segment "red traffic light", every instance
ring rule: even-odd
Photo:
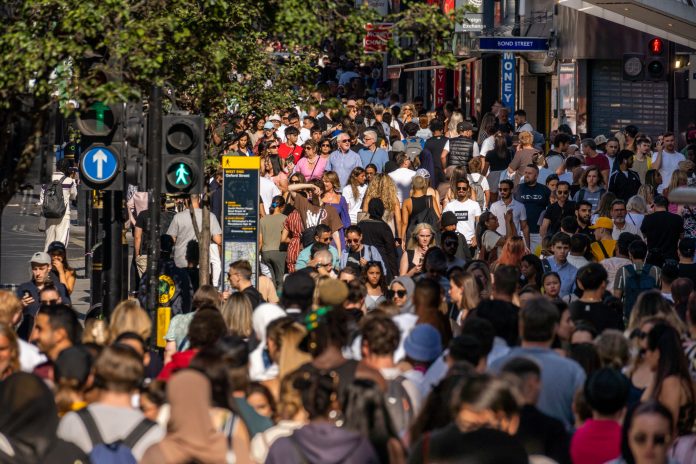
[[[664,43],[662,39],[658,38],[654,38],[650,40],[649,45],[649,50],[650,54],[655,56],[660,55],[663,53],[664,47]]]

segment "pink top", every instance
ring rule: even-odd
[[[328,159],[320,157],[316,157],[317,161],[316,165],[310,166],[306,157],[304,157],[299,160],[294,169],[292,173],[299,172],[306,178],[307,182],[314,179],[321,179],[322,176],[325,170]]]
[[[611,420],[600,420],[588,419],[581,427],[577,429],[571,440],[570,451],[573,464],[603,464],[620,456],[621,436],[621,426],[618,422]]]

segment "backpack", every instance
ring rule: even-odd
[[[417,137],[412,139],[408,139],[405,145],[405,152],[411,161],[411,162],[415,163],[415,161],[423,150],[422,139]]]
[[[46,218],[63,218],[66,211],[66,205],[64,201],[64,197],[62,183],[67,176],[64,175],[60,180],[52,180],[50,184],[45,189],[42,207],[42,216]]]
[[[440,225],[440,221],[432,205],[432,196],[428,196],[427,201],[428,203],[426,208],[410,218],[406,236],[403,240],[408,240],[411,236],[416,226],[421,223],[426,223],[432,226],[435,233],[439,238]]]
[[[403,437],[407,431],[414,417],[414,408],[410,397],[403,384],[405,379],[401,374],[400,376],[388,382],[388,387],[385,394],[386,406],[393,424],[399,437]]]
[[[485,195],[483,187],[481,186],[481,182],[484,177],[480,173],[478,181],[474,181],[472,174],[466,174],[470,184],[476,195],[476,201],[478,202],[481,209],[483,212],[485,205]]]
[[[627,275],[624,287],[624,314],[625,318],[629,317],[632,309],[639,295],[645,291],[652,289],[657,288],[657,284],[653,277],[650,275],[651,265],[645,264],[640,273],[636,272],[634,265],[629,265],[625,266]]]
[[[83,408],[76,413],[83,423],[89,435],[92,445],[92,449],[89,453],[90,461],[94,463],[105,464],[137,464],[137,461],[132,452],[132,449],[138,442],[156,423],[146,418],[143,419],[124,439],[106,444],[103,439],[100,433],[94,418],[87,408]]]

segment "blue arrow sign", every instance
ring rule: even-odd
[[[116,154],[108,148],[104,146],[96,146],[89,149],[83,154],[80,166],[82,174],[85,178],[93,183],[101,184],[105,184],[111,181],[118,171],[118,158]]]

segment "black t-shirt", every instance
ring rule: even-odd
[[[612,309],[603,302],[584,302],[577,300],[569,304],[571,318],[574,322],[583,321],[591,323],[596,329],[599,334],[607,329],[614,329],[624,331],[624,326],[622,314]]]
[[[547,235],[552,235],[560,230],[561,220],[566,217],[575,215],[575,203],[572,201],[566,201],[562,208],[558,203],[551,204],[547,207],[544,219],[549,219],[551,222],[547,231]]]
[[[515,436],[522,444],[529,455],[542,455],[550,457],[555,461],[561,464],[570,463],[569,449],[570,443],[570,438],[562,422],[541,412],[534,405],[524,405],[520,413],[520,421],[518,430]]]
[[[478,317],[489,320],[495,329],[495,335],[504,339],[511,346],[516,345],[518,337],[518,316],[519,308],[513,304],[506,301],[493,299],[495,300],[482,300],[472,313],[472,316]]]
[[[140,249],[140,254],[147,254],[148,250],[147,249],[149,241],[149,230],[148,226],[149,210],[144,210],[139,212],[136,218],[135,226],[143,230]],[[160,230],[163,234],[168,230],[175,213],[170,211],[160,211]]]
[[[429,150],[432,155],[437,185],[438,184],[445,181],[444,171],[441,162],[441,155],[448,139],[443,136],[434,136],[425,141],[424,150]]]
[[[355,252],[351,251],[348,253],[347,264],[351,264],[357,267],[360,267],[360,263],[361,253],[359,252]]]
[[[677,258],[677,248],[680,235],[684,229],[684,222],[682,216],[665,211],[659,211],[646,215],[641,226],[641,231],[646,238],[649,250],[656,248],[661,250],[665,258]]]
[[[261,304],[265,302],[264,298],[258,290],[254,286],[250,286],[245,289],[241,292],[246,295],[249,299],[252,305],[253,310],[254,309]]]
[[[681,278],[689,278],[692,282],[696,282],[696,263],[688,264],[681,264],[680,262],[678,276]]]

